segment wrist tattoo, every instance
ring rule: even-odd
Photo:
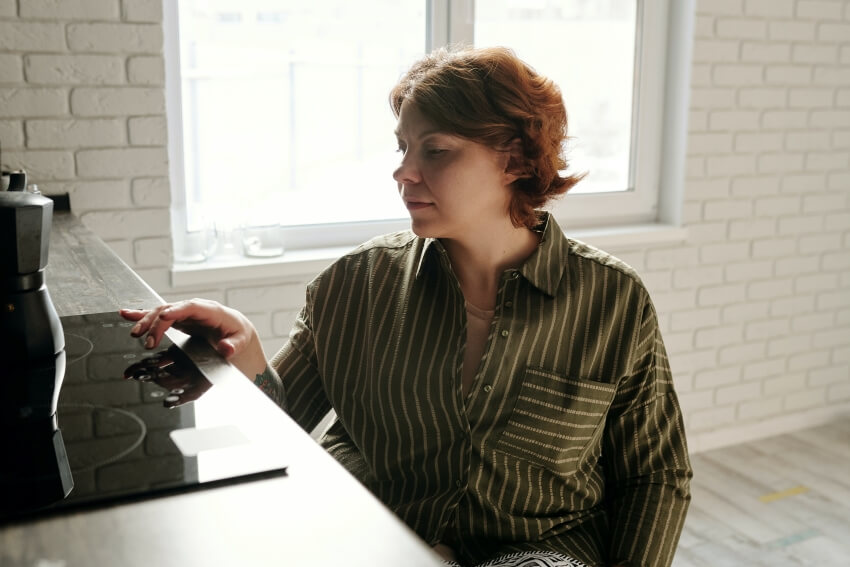
[[[255,385],[267,394],[271,395],[274,391],[274,380],[273,375],[269,367],[267,366],[262,373],[256,375],[253,381]]]
[[[253,382],[266,396],[283,409],[286,410],[284,399],[284,393],[282,389],[282,385],[273,370],[267,365],[263,372],[255,375]]]

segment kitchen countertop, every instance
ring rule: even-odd
[[[48,291],[60,317],[118,310],[123,307],[130,308],[150,307],[162,303],[162,299],[102,241],[69,212],[55,212],[53,219],[47,265],[45,272]]]
[[[146,566],[268,565],[435,566],[442,564],[435,554],[287,416],[275,407],[269,426],[280,432],[280,441],[291,457],[286,476],[206,489],[92,510],[80,511],[0,526],[0,567]],[[90,231],[68,212],[55,214],[46,275],[48,288],[60,316],[109,311],[125,306],[144,307],[161,302],[159,296]],[[226,387],[255,388],[201,340],[172,336],[214,384],[226,383]],[[275,404],[256,390],[265,403]]]

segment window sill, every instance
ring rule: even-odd
[[[336,259],[353,249],[352,246],[287,251],[280,257],[269,259],[254,259],[242,257],[223,259],[214,258],[202,263],[184,264],[175,264],[171,271],[171,284],[173,288],[183,288],[250,280],[275,279],[297,280],[311,279]],[[645,247],[679,243],[687,239],[687,228],[666,224],[641,224],[610,227],[602,229],[579,229],[569,232],[568,236],[582,241],[616,255],[616,251]]]

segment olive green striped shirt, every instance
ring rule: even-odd
[[[565,236],[553,218],[546,216],[541,243],[521,268],[503,273],[486,347],[468,396],[461,394],[461,369],[466,336],[465,302],[442,243],[403,232],[376,238],[338,260],[308,285],[306,301],[286,344],[270,362],[278,375],[266,390],[304,428],[311,431],[330,408],[339,416],[321,441],[328,451],[429,544],[442,542],[454,548],[464,563],[478,563],[498,554],[528,550],[551,550],[571,555],[591,565],[628,561],[630,565],[670,565],[689,502],[690,468],[681,414],[652,302],[634,270],[611,256]]]

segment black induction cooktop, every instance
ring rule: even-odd
[[[19,462],[48,447],[52,462],[46,464],[44,474],[57,476],[57,482],[66,488],[54,499],[44,492],[14,506],[0,506],[0,523],[23,518],[152,497],[245,480],[286,474],[287,454],[274,430],[272,414],[279,411],[258,389],[238,375],[231,383],[217,381],[213,384],[166,335],[157,351],[145,350],[140,339],[129,336],[130,324],[113,312],[61,317],[65,338],[66,368],[54,424],[61,434],[27,438],[17,435],[12,443],[4,443],[3,461]],[[14,480],[6,474],[1,492],[14,491]]]

